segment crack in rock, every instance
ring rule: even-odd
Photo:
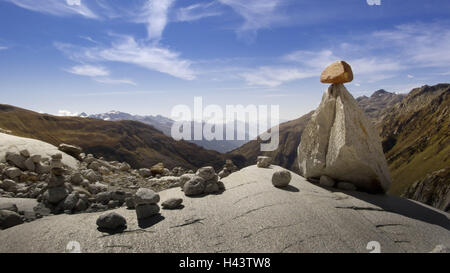
[[[111,245],[107,246],[104,247],[108,248],[125,248],[130,249],[134,248],[132,246],[124,245]]]
[[[206,219],[204,218],[198,218],[194,219],[191,219],[185,220],[185,223],[178,225],[169,227],[171,228],[175,228],[182,227],[198,223],[203,224],[202,221]]]
[[[275,206],[286,204],[291,204],[287,202],[285,203],[280,203],[268,205],[263,206],[253,209],[249,210],[244,213],[237,216],[231,219],[231,220],[235,220],[249,214],[262,209]]]
[[[246,196],[240,199],[233,203],[234,205],[240,202],[241,201],[242,201],[251,197],[253,197],[266,193],[271,192],[269,191],[263,191],[265,192],[260,192],[255,194]]]
[[[402,224],[379,224],[374,226],[377,228],[380,228],[394,226],[406,226]]]
[[[283,225],[277,226],[273,226],[265,227],[263,228],[258,230],[257,232],[248,234],[242,237],[245,238],[245,239],[258,234],[262,232],[267,230],[271,230],[275,229],[291,227],[297,225],[302,224],[300,223],[294,223],[296,224]]]
[[[246,183],[235,186],[227,189],[227,191],[240,187],[251,184],[258,183],[257,181],[252,181],[247,183]]]

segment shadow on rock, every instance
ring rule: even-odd
[[[186,207],[182,204],[177,207],[173,208],[163,208],[163,210],[181,210]]]
[[[123,226],[117,229],[111,230],[113,229],[107,229],[98,227],[97,230],[103,233],[108,233],[109,235],[113,235],[123,233],[127,228],[127,226]]]
[[[438,212],[438,209],[430,208],[427,205],[407,199],[387,194],[372,194],[356,191],[349,191],[317,185],[318,186],[332,192],[341,192],[353,197],[369,203],[379,207],[385,211],[398,214],[410,218],[431,224],[440,226],[450,231],[450,222],[449,218],[445,216],[445,212]]]
[[[139,227],[144,229],[152,226],[164,220],[166,218],[159,214],[157,215],[155,215],[155,216],[143,219],[138,219],[138,225]]]
[[[285,187],[275,187],[278,189],[291,192],[300,192],[300,191],[297,187],[290,185],[289,185]]]

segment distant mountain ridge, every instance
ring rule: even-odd
[[[171,137],[171,128],[175,121],[169,118],[159,115],[154,116],[152,115],[134,115],[127,113],[115,110],[104,113],[87,115],[86,113],[81,113],[78,117],[98,119],[108,121],[116,121],[127,120],[138,121],[152,126],[166,135],[166,136]],[[224,135],[224,140],[189,140],[189,142],[196,144],[206,149],[213,150],[217,151],[221,153],[225,153],[230,151],[243,145],[257,136],[251,136],[245,131],[245,140],[226,140]],[[239,131],[237,126],[235,126],[235,135]],[[192,122],[191,128],[195,127],[194,126],[195,122]],[[245,124],[246,128],[249,124]],[[192,128],[191,132],[195,131]]]

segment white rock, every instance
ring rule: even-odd
[[[7,152],[19,153],[20,151],[25,149],[29,151],[30,154],[37,154],[41,155],[45,157],[49,157],[56,153],[61,153],[55,146],[45,142],[33,139],[14,136],[0,133],[0,160],[2,160]],[[63,164],[75,170],[78,166],[77,160],[63,152],[62,156],[62,160]]]
[[[324,174],[336,180],[351,182],[359,188],[372,192],[383,192],[387,191],[391,183],[386,160],[381,145],[378,133],[371,122],[359,107],[356,101],[348,91],[343,84],[332,84],[324,95],[320,105],[304,130],[298,150],[298,156],[300,172],[307,178],[318,178]]]

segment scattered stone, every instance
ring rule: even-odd
[[[257,161],[257,167],[262,168],[266,168],[270,167],[271,163],[271,158],[266,156],[258,156]]]
[[[42,157],[40,156],[42,155],[35,154],[37,155],[32,155],[31,158],[32,160],[35,164],[40,163]]]
[[[135,207],[134,198],[132,197],[127,197],[125,200],[126,207],[129,209],[135,209]]]
[[[119,167],[119,170],[125,172],[129,171],[131,168],[131,167],[128,163],[124,162],[125,163],[121,163]]]
[[[66,199],[64,201],[64,205],[63,203],[64,210],[68,210],[70,211],[74,210],[77,205],[77,204],[79,200],[79,194],[76,192],[72,192],[72,193],[68,195]]]
[[[122,228],[126,228],[127,223],[125,218],[117,213],[113,212],[109,212],[111,213],[107,213],[100,215],[96,222],[97,226],[101,229],[110,230],[117,230]]]
[[[10,178],[13,179],[18,177],[21,176],[22,172],[19,168],[13,167],[9,167],[11,168],[7,168],[4,172],[5,175]]]
[[[159,163],[151,167],[150,172],[151,170],[152,175],[154,175],[154,176],[158,174],[161,175],[164,173],[164,165],[163,163]]]
[[[140,204],[135,206],[137,218],[138,220],[149,218],[159,213],[160,209],[158,205],[154,204]]]
[[[80,155],[82,153],[82,149],[80,147],[72,145],[64,144],[60,144],[58,148],[61,151],[81,161],[82,159]]]
[[[33,172],[35,171],[35,163],[34,163],[32,158],[30,157],[31,158],[27,158],[24,162],[24,164],[27,170]]]
[[[351,191],[355,191],[357,188],[354,184],[346,182],[340,182],[338,183],[337,184],[337,188],[344,190]]]
[[[8,210],[0,210],[0,229],[4,230],[5,229],[10,228],[14,226],[19,225],[23,223],[23,220],[21,216],[16,212]]]
[[[106,205],[111,199],[112,195],[111,192],[101,192],[96,195],[96,202],[99,203]]]
[[[341,84],[345,83],[350,82],[353,80],[353,73],[350,65],[344,61],[337,61],[327,67],[322,73],[320,79],[322,83]]]
[[[151,173],[150,169],[145,168],[141,168],[140,170],[139,168],[139,175],[140,175],[145,178],[152,176],[152,171]]]
[[[0,183],[0,188],[8,192],[14,192],[16,191],[18,186],[16,182],[12,180],[8,179],[6,179],[1,182]]]
[[[184,175],[180,176],[179,184],[182,189],[183,190],[185,183],[192,179],[192,178],[196,176],[196,175],[192,173],[188,173],[186,174],[182,174]]]
[[[26,149],[20,151],[20,155],[21,155],[26,158],[29,158],[30,156],[30,154],[28,150]]]
[[[145,188],[139,188],[134,197],[134,202],[136,206],[140,205],[149,204],[155,204],[159,202],[160,200],[160,196],[152,190]]]
[[[161,204],[163,209],[176,209],[180,207],[183,201],[183,199],[179,198],[171,198],[165,201]]]
[[[320,185],[328,187],[334,187],[335,183],[335,182],[331,177],[324,175],[323,174],[320,178]]]
[[[6,162],[23,170],[27,169],[26,168],[24,164],[24,163],[26,159],[25,157],[19,154],[10,152],[8,152],[5,154],[5,158]]]
[[[272,184],[276,187],[284,187],[288,186],[291,180],[291,174],[289,171],[285,170],[275,171],[272,177]]]
[[[186,196],[192,196],[201,195],[204,191],[205,187],[205,183],[204,179],[198,176],[194,176],[194,177],[184,184],[183,190]]]
[[[79,174],[78,172],[73,174],[72,175],[70,180],[73,185],[80,185],[83,181],[84,179],[80,172]]]

